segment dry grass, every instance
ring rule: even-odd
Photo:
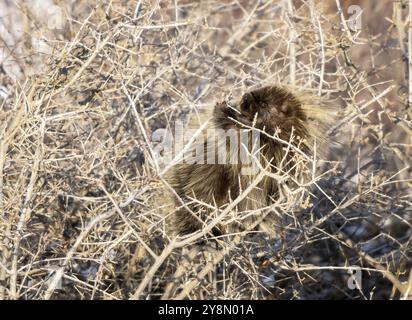
[[[162,298],[223,299],[407,299],[412,293],[412,167],[412,127],[410,103],[412,89],[409,75],[412,32],[408,18],[408,1],[355,1],[363,10],[361,32],[352,32],[346,23],[348,3],[338,0],[323,7],[316,1],[119,1],[80,1],[70,3],[55,1],[63,10],[65,18],[64,30],[48,29],[47,13],[39,16],[30,3],[7,4],[10,14],[19,16],[24,32],[1,35],[0,48],[7,58],[0,67],[0,152],[0,299],[157,299]],[[326,169],[327,175],[314,170],[307,204],[292,210],[288,194],[270,208],[281,215],[284,224],[281,239],[271,239],[253,229],[198,246],[195,241],[206,238],[212,227],[230,214],[230,209],[248,193],[247,189],[203,230],[186,238],[173,238],[165,232],[164,212],[173,212],[168,203],[159,201],[165,189],[154,153],[152,134],[157,128],[169,128],[176,119],[184,119],[230,95],[238,96],[249,88],[276,82],[283,82],[327,99],[340,110],[340,116],[330,133],[332,147],[328,161],[312,160]],[[362,269],[362,289],[348,288],[348,269],[355,264]],[[0,20],[3,29],[12,30],[15,19],[3,15]],[[294,193],[307,191],[309,187],[300,185]],[[42,45],[47,53],[41,54],[34,43]]]

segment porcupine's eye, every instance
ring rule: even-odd
[[[249,113],[255,113],[256,111],[256,103],[253,93],[245,93],[242,98],[240,102],[240,109],[242,112]]]

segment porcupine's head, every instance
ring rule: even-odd
[[[319,99],[310,94],[296,92],[284,86],[273,85],[254,90],[244,94],[239,103],[220,102],[214,108],[213,117],[215,126],[226,130],[234,128],[238,129],[254,127],[260,131],[261,144],[264,145],[263,151],[271,159],[271,154],[279,159],[286,144],[283,142],[289,142],[306,154],[312,154],[316,144],[317,153],[323,154],[328,150],[324,147],[328,145],[325,140],[326,132],[333,119],[331,112],[333,108],[322,107]]]

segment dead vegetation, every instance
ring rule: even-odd
[[[347,1],[328,2],[327,8],[319,1],[119,1],[80,1],[54,1],[64,14],[63,29],[49,28],[50,16],[37,14],[32,2],[5,3],[8,14],[1,17],[2,30],[0,48],[3,52],[0,76],[0,299],[157,299],[161,298],[220,299],[407,299],[412,293],[412,183],[411,174],[412,140],[410,66],[412,34],[408,19],[409,1],[352,1],[363,9],[360,31],[351,31]],[[152,133],[159,128],[170,128],[176,119],[185,119],[231,95],[238,96],[247,89],[280,81],[328,99],[340,110],[340,117],[330,131],[332,148],[329,159],[319,159],[327,174],[314,171],[311,186],[299,186],[294,192],[310,191],[310,195],[300,208],[291,210],[288,197],[282,198],[270,208],[283,217],[283,231],[280,239],[271,239],[253,229],[210,242],[208,232],[230,213],[231,208],[248,193],[246,189],[202,231],[185,238],[171,238],[165,231],[164,213],[173,211],[167,203],[159,201],[166,190],[153,149]],[[361,289],[351,289],[350,271],[354,265],[361,269]],[[15,21],[20,21],[24,32],[12,32]],[[193,244],[201,238],[204,242],[203,248]]]

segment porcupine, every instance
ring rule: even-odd
[[[272,235],[278,232],[278,213],[270,212],[270,206],[282,195],[288,197],[287,193],[299,183],[303,184],[309,181],[309,166],[313,159],[315,146],[317,155],[324,154],[327,149],[326,132],[329,125],[333,120],[331,109],[323,106],[320,99],[310,94],[296,92],[282,85],[274,85],[264,87],[245,93],[239,102],[234,104],[226,101],[217,103],[212,111],[210,128],[229,130],[254,130],[259,132],[260,143],[259,156],[260,170],[264,168],[269,174],[264,176],[258,184],[233,208],[230,223],[220,223],[212,230],[215,235],[243,230],[256,220],[263,211],[266,215],[260,226]],[[213,208],[223,209],[253,182],[258,173],[243,174],[244,163],[230,163],[232,153],[227,148],[230,155],[225,163],[212,164],[205,161],[197,163],[178,163],[169,170],[165,179],[176,192],[173,196],[176,210],[172,217],[172,229],[176,234],[185,235],[201,229],[221,212]],[[280,178],[285,171],[292,179]],[[204,141],[204,151],[211,151]],[[251,142],[249,138],[247,149],[251,151]],[[294,203],[297,199],[292,197]]]

